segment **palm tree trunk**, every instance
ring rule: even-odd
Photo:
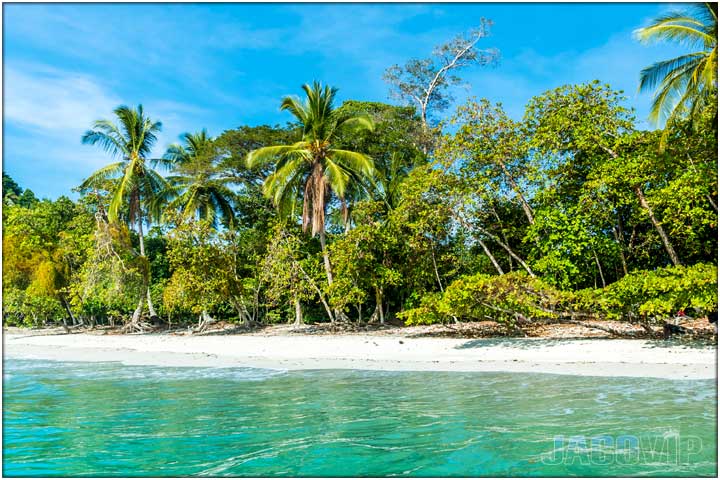
[[[332,286],[333,280],[332,270],[329,255],[326,246],[325,234],[324,225],[319,229],[319,238],[320,240],[324,263],[328,284],[330,286]],[[343,321],[349,321],[347,316],[342,310],[335,308],[331,317],[331,324],[338,320]]]
[[[151,318],[158,316],[154,308],[151,297],[150,288],[150,267],[149,262],[147,262],[146,283],[146,290],[145,294],[148,306],[149,313]],[[142,220],[140,216],[138,218],[138,234],[139,238],[140,254],[143,258],[147,260],[145,254],[144,242],[144,238],[142,226]]]
[[[682,265],[667,235],[662,226],[655,216],[652,209],[648,203],[644,194],[640,186],[635,186],[635,192],[643,209],[645,209],[648,214],[653,225],[657,231],[672,262],[676,266]]]

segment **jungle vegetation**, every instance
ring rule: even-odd
[[[436,49],[432,57],[389,68],[386,77],[400,105],[354,100],[337,104],[335,88],[316,82],[302,86],[302,95],[278,100],[289,119],[286,125],[240,125],[211,138],[206,131],[188,133],[156,159],[151,154],[162,124],[141,107],[119,106],[109,118],[91,125],[81,142],[107,156],[108,166],[91,173],[76,190],[79,198],[39,199],[3,173],[3,317],[6,325],[122,325],[126,331],[144,331],[152,324],[209,324],[220,319],[248,326],[284,322],[430,323],[496,320],[513,328],[529,322],[621,319],[648,325],[683,311],[694,317],[717,311],[717,10],[707,7],[700,18],[679,15],[660,19],[637,34],[643,39],[657,38],[691,42],[701,50],[642,71],[640,88],[661,87],[652,109],[652,118],[667,117],[663,130],[640,131],[622,93],[600,82],[560,86],[528,100],[523,119],[511,119],[500,104],[472,97],[449,112],[461,69],[495,64],[498,52],[476,48],[491,22]],[[671,93],[680,99],[668,104]]]

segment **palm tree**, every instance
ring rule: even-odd
[[[302,126],[302,139],[291,145],[270,146],[257,149],[247,154],[248,167],[274,162],[276,168],[264,181],[263,192],[279,209],[291,204],[302,196],[302,226],[305,233],[311,227],[311,236],[319,235],[328,283],[333,283],[331,267],[325,243],[325,219],[327,204],[332,192],[344,204],[349,184],[364,178],[370,179],[374,171],[373,160],[365,154],[347,150],[333,148],[333,144],[342,131],[352,130],[372,130],[373,124],[369,117],[341,114],[332,106],[337,90],[314,81],[312,86],[305,84],[302,88],[306,95],[305,101],[290,96],[283,98],[280,109],[289,111]]]
[[[219,219],[226,225],[232,225],[235,220],[233,207],[234,193],[227,185],[233,182],[232,178],[222,176],[222,171],[218,164],[220,156],[212,138],[208,136],[206,130],[193,134],[187,133],[183,135],[185,145],[174,144],[169,147],[162,160],[165,165],[171,167],[174,175],[167,177],[169,187],[159,196],[154,209],[159,212],[160,202],[166,203],[170,210],[180,211],[182,216],[186,218],[195,217],[206,220],[216,227]]]
[[[634,31],[636,38],[645,43],[656,41],[671,41],[688,47],[696,51],[672,59],[659,62],[643,69],[640,75],[640,91],[655,89],[655,95],[650,113],[650,120],[657,124],[664,120],[670,122],[696,113],[708,100],[713,92],[717,90],[717,3],[704,3],[695,5],[686,12],[673,12],[656,18],[651,25]]]
[[[118,222],[122,210],[129,225],[136,224],[140,249],[140,257],[145,258],[145,250],[143,232],[143,222],[148,220],[148,207],[157,194],[167,189],[167,184],[163,177],[150,167],[147,159],[157,139],[156,134],[161,130],[162,124],[145,117],[142,104],[135,109],[122,105],[113,110],[119,122],[114,123],[108,120],[99,120],[94,123],[92,130],[88,130],[82,137],[82,144],[98,145],[119,160],[98,170],[88,177],[79,188],[84,190],[102,185],[109,179],[114,179],[110,205],[108,211],[108,219],[112,222]],[[150,273],[148,267],[144,274],[146,302],[151,317],[157,317],[150,294]],[[130,325],[134,327],[138,325],[144,302],[141,296]]]

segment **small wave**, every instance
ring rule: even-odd
[[[211,379],[243,381],[261,381],[287,374],[287,370],[279,369],[267,369],[248,367],[167,367],[127,365],[117,362],[64,362],[45,360],[34,360],[25,359],[9,361],[5,368],[11,372],[4,372],[4,378],[12,378],[13,373],[39,373],[43,371],[51,371],[54,379],[96,379],[111,378],[115,380],[178,380]]]

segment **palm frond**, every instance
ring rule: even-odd
[[[641,92],[656,88],[658,84],[668,77],[668,75],[691,62],[697,63],[707,55],[703,52],[696,52],[668,60],[659,62],[645,68],[641,72],[639,90]]]
[[[373,175],[375,170],[373,160],[367,155],[351,151],[339,149],[329,149],[330,157],[344,169],[358,174],[364,176],[369,177]]]
[[[132,163],[125,169],[125,173],[120,181],[113,195],[108,211],[108,217],[110,221],[115,222],[118,220],[120,210],[126,198],[134,191],[136,186],[135,177],[133,173],[133,164]],[[136,213],[131,208],[129,221],[132,221]]]
[[[675,12],[657,18],[650,26],[635,30],[634,34],[637,39],[643,43],[648,43],[664,41],[682,44],[690,48],[701,46],[707,47],[717,40],[705,30],[705,25],[699,20],[681,13]]]
[[[344,198],[347,186],[350,179],[350,174],[342,167],[328,158],[325,165],[325,175],[328,179],[328,183],[331,189],[337,194],[339,198]]]
[[[246,158],[246,163],[249,168],[254,168],[258,166],[267,164],[277,160],[289,154],[310,155],[307,151],[308,143],[303,141],[290,145],[270,146],[257,149],[249,152]]]
[[[371,117],[367,115],[357,115],[355,116],[349,116],[338,120],[336,127],[339,130],[345,130],[354,133],[365,131],[373,132],[375,125]]]
[[[664,118],[668,118],[671,112],[678,107],[677,98],[682,95],[682,92],[687,89],[691,73],[696,66],[694,63],[688,63],[676,70],[670,71],[658,88],[652,103],[649,117],[650,121],[657,124]]]
[[[291,183],[292,179],[298,175],[304,175],[307,164],[303,158],[299,157],[288,161],[280,168],[268,176],[263,184],[263,193],[268,197],[272,199],[275,205],[278,205],[280,198],[284,195],[284,191]]]
[[[87,130],[81,138],[82,144],[98,145],[106,152],[110,154],[111,156],[116,157],[128,155],[127,149],[114,137],[104,132],[96,130]]]
[[[280,109],[281,111],[286,110],[290,112],[300,123],[305,124],[308,119],[308,113],[305,106],[304,106],[299,98],[295,96],[287,96],[282,99]]]
[[[99,169],[86,178],[80,186],[80,190],[85,190],[99,186],[102,182],[123,172],[123,168],[128,164],[124,161],[120,161],[106,166]]]
[[[654,64],[642,70],[640,77],[639,91],[656,89],[649,117],[652,123],[659,124],[662,120],[673,121],[696,111],[708,91],[717,90],[717,4],[705,3],[696,5],[685,12],[674,12],[659,17],[649,26],[635,31],[636,38],[645,43],[653,41],[670,41],[684,45],[703,48],[702,50]]]

